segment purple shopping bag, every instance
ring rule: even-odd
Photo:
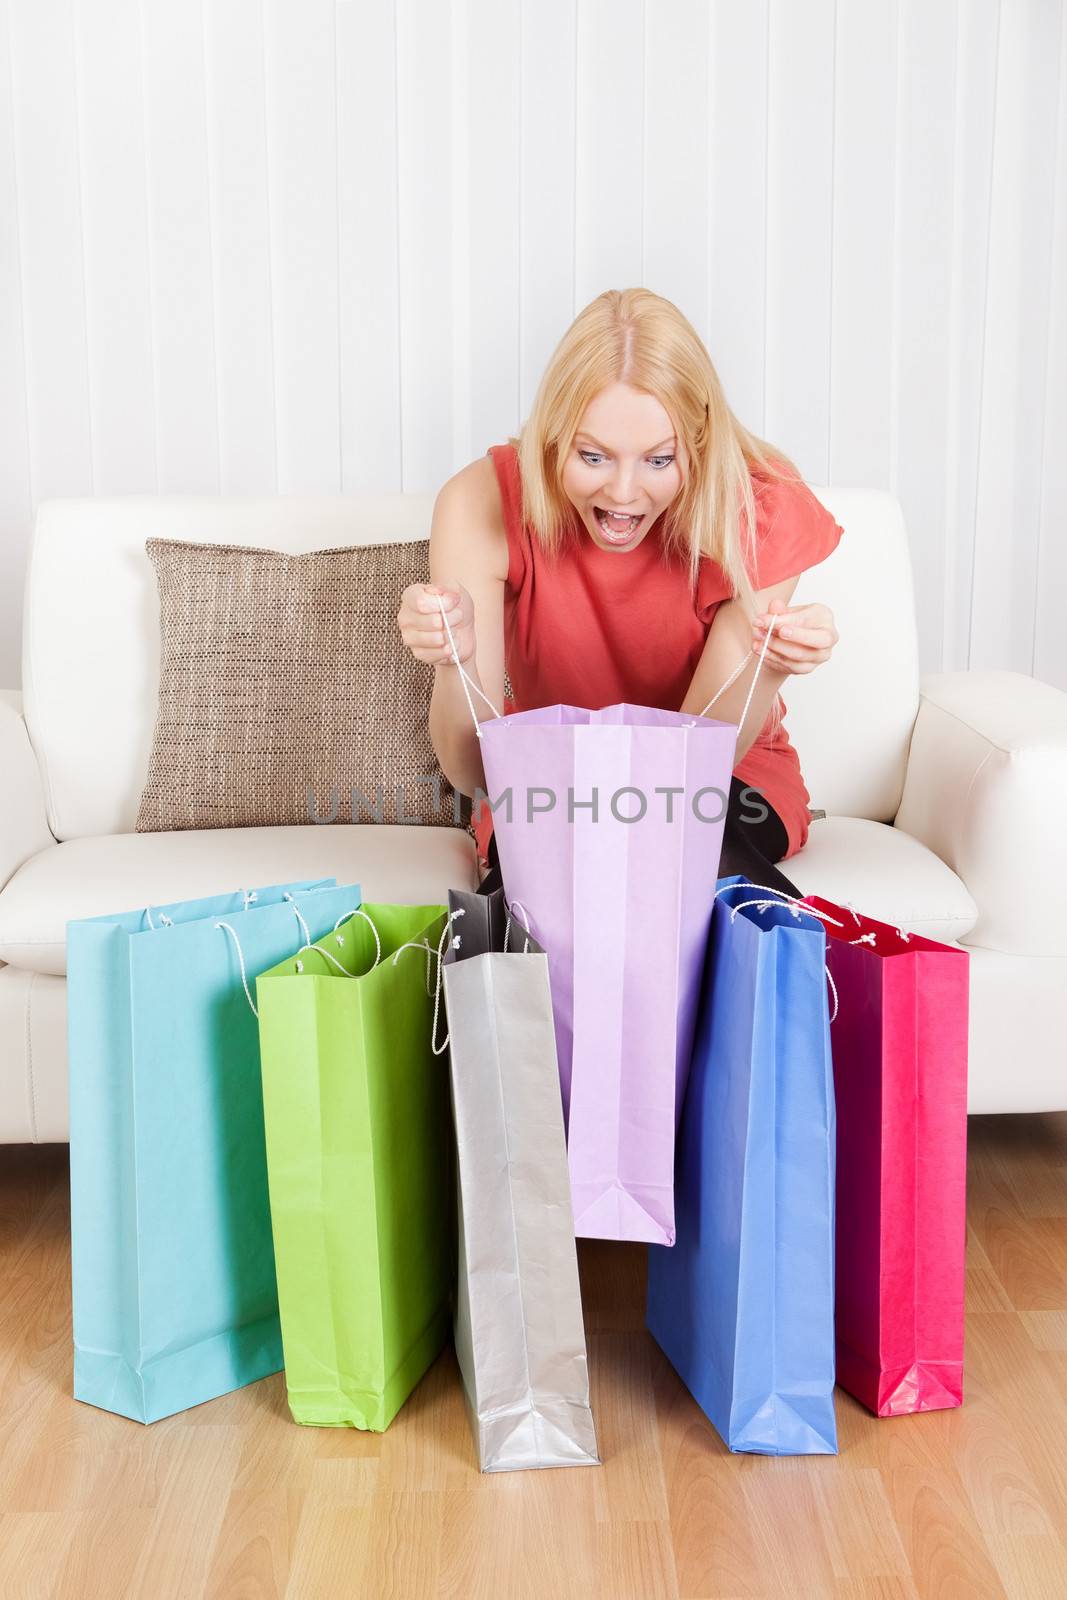
[[[737,733],[735,725],[663,710],[619,703],[596,711],[560,704],[482,722],[483,760],[506,893],[528,915],[530,930],[547,953],[568,1148],[575,1230],[579,1236],[673,1244],[675,1236],[673,1182],[675,1135],[688,1069],[703,960],[713,905]]]

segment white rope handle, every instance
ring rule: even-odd
[[[480,723],[471,698],[471,689],[484,702],[499,720],[506,720],[503,714],[465,671],[458,655],[458,650],[446,613],[443,596],[437,595],[437,599],[454,664],[458,670],[476,734],[479,739],[483,737]],[[779,618],[772,616],[738,725],[738,738],[742,732],[776,622]],[[702,717],[732,684],[749,663],[750,658],[746,656],[722,686],[698,714]]]
[[[395,966],[401,952],[409,948],[425,950],[427,959],[426,964],[426,989],[427,995],[433,995],[433,990],[431,982],[431,973],[432,959],[434,952],[427,939],[420,941],[408,941],[398,947],[392,958],[392,964]]]
[[[517,909],[521,914],[527,937],[524,940],[523,954],[529,953],[529,940],[530,930],[528,914],[520,902],[513,900],[509,904],[505,927],[503,944],[505,953],[508,953],[508,946],[510,930],[512,919],[512,910]]]
[[[750,885],[767,893],[779,895],[784,900],[794,905],[839,927],[845,926],[839,920],[811,906],[804,899],[791,896],[772,886]],[[876,949],[876,935],[872,930],[857,938],[846,942],[852,945],[867,945]],[[858,927],[862,924],[862,920],[851,901],[844,901],[843,905],[853,918]],[[905,943],[909,943],[912,935],[900,927],[894,926],[894,930]],[[720,894],[739,886],[725,885],[715,891],[714,899]],[[746,904],[756,904],[759,902],[749,902]]]
[[[481,689],[465,671],[458,657],[458,651],[446,613],[443,596],[438,594],[437,598],[453,659],[453,663],[459,672],[465,695],[478,739],[482,737],[481,727],[471,698],[470,689],[474,690],[499,720],[505,720],[503,715]]]
[[[829,966],[825,964],[825,970],[826,976],[833,994],[834,1004],[834,1009],[828,1020],[831,1025],[834,1022],[838,1013],[839,1005],[838,991],[831,972]]]
[[[763,908],[784,902],[795,918],[799,917],[802,911],[827,921],[838,927],[845,925],[828,913],[819,911],[813,907],[802,897],[793,896],[773,886],[746,883],[745,885],[725,884],[716,889],[713,899],[717,899],[720,894],[744,887],[760,890],[769,895],[777,895],[781,899],[777,902],[768,900],[744,902],[744,906],[759,906]],[[743,906],[733,907],[734,916]]]
[[[215,929],[223,929],[228,932],[235,945],[239,963],[243,987],[251,1010],[258,1020],[259,1014],[251,995],[247,979],[244,957],[239,937],[230,923],[223,921],[216,921],[214,925]],[[306,940],[310,941],[310,935],[307,925],[290,893],[285,892],[284,897],[290,904],[304,933]],[[248,910],[248,902],[257,898],[254,890],[250,895],[240,890],[245,898],[244,909]],[[297,970],[303,972],[302,962],[297,961]],[[170,919],[161,916],[161,919],[171,926]],[[300,948],[310,948],[310,942]],[[330,953],[323,951],[326,956]]]
[[[443,944],[451,929],[452,920],[465,914],[465,909],[460,908],[450,914],[445,923],[435,952],[426,938],[421,941],[408,941],[401,945],[393,955],[392,962],[394,966],[403,950],[410,949],[424,950],[427,957],[426,986],[428,995],[434,994],[434,1009],[431,1030],[431,1048],[435,1056],[443,1053],[449,1042],[448,1034],[439,1047],[436,1040],[443,974]],[[431,987],[431,964],[435,954],[438,959],[436,987]],[[454,935],[451,943],[458,948],[460,944],[460,936]],[[330,954],[325,951],[321,951],[325,956]]]
[[[466,914],[466,908],[459,908],[450,913],[440,938],[437,950],[438,970],[433,1021],[431,1035],[431,1047],[435,1055],[442,1054],[449,1044],[450,1034],[446,1035],[439,1047],[436,1041],[438,1017],[443,976],[443,947],[445,939],[451,933],[450,948],[460,949],[462,936],[452,930],[452,924],[455,919]],[[511,901],[505,927],[504,941],[504,952],[508,954],[508,943],[511,921],[511,908],[516,908],[521,914],[528,936],[530,932],[528,915],[520,902]],[[529,951],[529,937],[524,940],[524,954]]]
[[[751,657],[746,657],[740,661],[734,670],[704,707],[700,713],[702,717],[710,708],[732,685],[750,663]]]
[[[242,948],[237,934],[230,923],[223,921],[219,921],[214,924],[215,929],[224,929],[231,937],[235,945],[240,968],[241,978],[248,1003],[258,1021],[259,1014],[251,994],[248,984]]]
[[[357,907],[343,914],[336,919],[334,926],[335,933],[342,922],[353,916],[362,916],[370,925],[375,941],[376,950],[375,967],[379,964],[382,958],[382,948],[380,936],[373,920],[365,910]],[[338,946],[343,946],[345,937],[342,933],[337,938]]]
[[[852,945],[868,945],[872,948],[876,948],[876,935],[872,930],[849,942]],[[842,903],[853,917],[857,926],[861,926],[861,917],[850,900]],[[906,943],[910,943],[911,934],[907,932],[901,927],[893,925],[896,933]]]
[[[332,953],[316,942],[308,942],[301,946],[294,959],[297,973],[304,974],[304,964],[298,957],[306,950],[314,950],[332,963],[342,975],[351,979],[360,975],[349,972],[343,965]]]
[[[741,909],[756,907],[762,910],[775,907],[787,908],[796,920],[804,912],[840,927],[845,925],[829,914],[811,906],[805,901],[770,886],[752,885],[751,887],[762,889],[766,888],[768,893],[779,895],[780,899],[757,899],[745,901],[731,908],[731,924]],[[828,1020],[832,1024],[838,1014],[839,1000],[838,991],[828,964],[824,964],[824,970],[834,998],[834,1009]],[[715,899],[720,893],[740,887],[736,885],[725,885],[715,891]]]
[[[765,639],[758,658],[756,669],[742,712],[737,731],[739,738],[743,729],[759,677],[778,617],[777,615],[772,615]],[[699,715],[704,716],[708,710],[733,683],[749,663],[751,656],[746,656],[722,686],[703,708]]]
[[[448,1046],[450,1036],[448,1032],[439,1047],[436,1041],[438,1019],[443,978],[443,948],[445,939],[451,934],[450,947],[459,948],[461,944],[461,936],[453,932],[452,925],[454,920],[466,914],[465,908],[459,908],[449,913],[439,940],[436,953],[438,962],[434,1009],[431,1033],[431,1049],[435,1056],[442,1054]]]
[[[241,893],[243,900],[242,910],[248,910],[251,903],[258,899],[257,891],[249,891],[239,888],[236,892]],[[144,913],[148,922],[149,927],[152,931],[156,931],[156,927],[152,917],[151,907],[146,904]],[[174,927],[173,919],[164,913],[160,913],[160,924],[165,927]]]
[[[373,919],[361,908],[354,908],[335,919],[334,929],[335,935],[340,923],[353,916],[362,916],[369,924],[374,935],[376,952],[375,959],[368,971],[373,971],[381,961],[382,955],[381,939]],[[342,975],[351,978],[367,975],[352,973],[329,951],[317,943],[311,941],[309,936],[307,941],[297,953],[298,957],[306,949],[314,949],[332,963]],[[296,960],[296,971],[303,974],[304,969],[303,962]],[[343,946],[345,938],[344,934],[336,934],[338,946]]]
[[[775,907],[782,907],[782,902],[774,900],[750,900],[732,908],[731,922],[735,919],[737,912],[748,907],[756,907],[762,910]],[[803,909],[816,917],[822,917],[840,926],[836,919],[798,902],[787,907],[798,919]],[[831,1024],[836,1018],[839,1007],[838,992],[828,964],[824,963],[824,971],[834,997],[834,1010],[828,1019]]]
[[[781,900],[751,900],[732,907],[732,922],[738,911],[747,907],[756,907],[763,909],[785,902],[795,918],[804,912],[843,928],[843,923],[829,914],[821,911],[804,901],[772,886],[751,885],[751,887],[780,896]],[[851,946],[866,945],[877,950],[875,932],[870,931],[846,942]],[[830,969],[827,965],[825,970],[834,998],[834,1009],[830,1019],[831,1023],[835,1020],[839,1009],[839,997]],[[862,920],[850,901],[843,904],[859,926]],[[728,883],[717,889],[713,898],[724,892],[741,886]],[[895,931],[905,943],[910,943],[910,934],[897,926]]]
[[[795,920],[799,920],[802,914],[799,904],[783,904],[783,901],[758,898],[739,902],[730,907],[731,925],[735,920],[741,909],[755,908],[762,910],[775,907],[788,910]]]
[[[309,928],[298,907],[296,906],[295,899],[292,893],[288,891],[283,891],[283,899],[290,904],[300,924],[305,943],[311,943],[311,936]]]

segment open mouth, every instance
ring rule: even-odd
[[[609,542],[618,543],[628,542],[644,521],[644,515],[620,517],[594,505],[593,509],[600,531]]]

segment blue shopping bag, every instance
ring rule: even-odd
[[[690,1077],[683,1109],[676,1168],[676,1243],[649,1248],[647,1326],[730,1450],[777,1455],[837,1453],[834,1407],[834,1245],[835,1119],[823,923],[778,902],[740,876],[721,878],[711,925]]]
[[[74,1398],[143,1422],[157,1420],[279,1371],[283,1365],[266,1169],[257,1019],[250,1002],[255,976],[321,935],[360,904],[360,887],[331,879],[267,887],[67,923],[67,963]]]

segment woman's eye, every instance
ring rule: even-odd
[[[579,454],[587,465],[596,466],[604,458],[599,452],[579,450]],[[666,455],[647,458],[653,463],[663,463],[655,467],[657,471],[665,470],[675,459],[673,455]]]

